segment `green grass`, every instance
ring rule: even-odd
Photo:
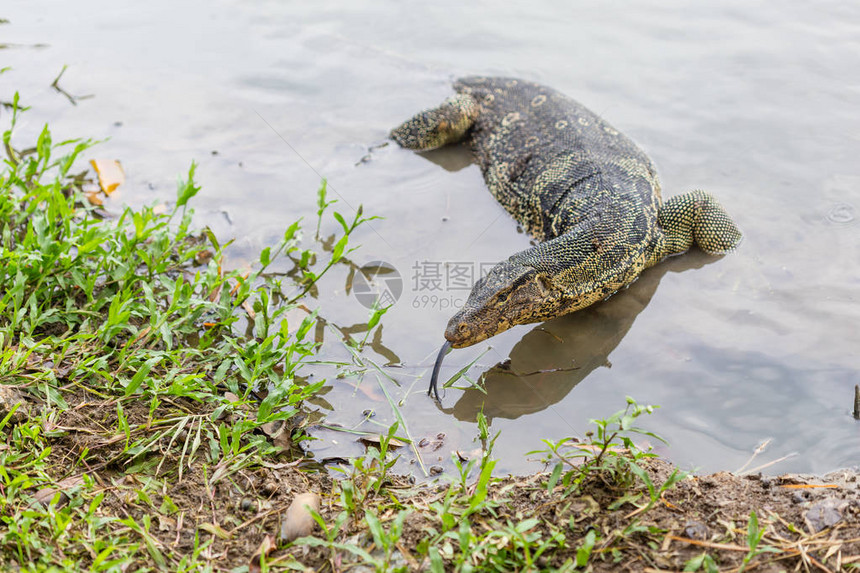
[[[11,105],[11,123],[2,136],[6,155],[0,182],[0,382],[27,396],[16,408],[28,408],[27,417],[11,411],[0,422],[6,439],[0,457],[0,555],[27,566],[70,568],[81,560],[96,570],[120,566],[110,555],[122,554],[121,562],[135,561],[144,550],[155,565],[179,564],[194,556],[166,555],[151,536],[152,520],[97,516],[104,496],[90,476],[100,470],[152,478],[134,491],[135,500],[145,506],[156,496],[169,515],[169,496],[159,494],[165,480],[183,481],[189,471],[206,475],[208,487],[280,451],[260,428],[272,422],[293,420],[302,401],[320,390],[325,380],[305,384],[297,374],[317,345],[310,335],[316,320],[315,311],[294,324],[286,316],[317,281],[349,252],[349,235],[366,220],[359,211],[351,222],[334,212],[343,229],[327,258],[302,247],[300,221],[287,225],[279,244],[262,250],[249,275],[221,268],[226,248],[210,231],[193,232],[190,202],[198,192],[194,163],[179,184],[175,200],[166,212],[154,206],[124,210],[115,218],[107,218],[85,200],[81,190],[89,175],[73,168],[94,143],[88,140],[55,141],[46,125],[34,145],[20,144],[13,136],[22,109],[17,93]],[[33,504],[33,491],[70,476],[77,482],[61,505]],[[324,181],[320,191],[320,219],[328,213]],[[293,269],[289,274],[267,272],[275,265]]]

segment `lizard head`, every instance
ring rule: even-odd
[[[555,315],[564,304],[563,298],[549,275],[528,266],[509,260],[498,264],[484,277],[476,282],[463,308],[451,318],[446,328],[445,337],[454,348],[468,347],[502,332],[516,325],[543,321]]]

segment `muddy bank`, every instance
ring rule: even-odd
[[[321,571],[518,570],[657,571],[701,570],[706,571],[840,571],[860,567],[860,475],[855,468],[818,476],[796,474],[739,476],[726,472],[684,478],[667,487],[675,467],[657,458],[635,460],[642,472],[622,478],[610,465],[582,473],[577,487],[570,487],[564,474],[541,473],[517,477],[491,478],[494,462],[485,455],[469,467],[465,459],[461,476],[443,476],[434,484],[416,484],[413,478],[386,474],[392,458],[370,449],[365,457],[332,473],[314,471],[291,442],[269,438],[282,452],[253,464],[237,460],[208,467],[201,459],[184,460],[174,452],[146,473],[121,468],[122,439],[98,434],[99,420],[112,417],[112,411],[81,400],[55,422],[65,432],[50,440],[49,471],[52,481],[32,490],[33,501],[65,511],[96,495],[102,498],[96,512],[99,518],[115,522],[109,529],[120,539],[132,533],[127,524],[146,524],[147,562],[134,559],[135,566],[165,567],[164,558],[195,554],[198,561],[222,572],[245,566],[256,572],[264,566]],[[296,497],[309,493],[319,495],[319,524],[313,523],[312,535],[292,542],[286,537],[293,527],[287,520]],[[93,566],[99,557],[78,553],[79,566]],[[70,469],[83,450],[91,452],[86,466]],[[143,406],[127,410],[130,418],[143,417]],[[610,450],[618,462],[624,454]]]
[[[646,488],[617,491],[599,475],[590,477],[582,495],[564,498],[562,485],[547,492],[547,474],[504,478],[490,487],[488,499],[497,502],[496,508],[471,516],[470,539],[475,545],[465,561],[478,568],[505,570],[505,552],[518,552],[516,535],[496,535],[499,531],[512,530],[526,523],[523,533],[543,541],[562,534],[566,541],[555,550],[538,556],[533,564],[540,569],[572,569],[590,532],[596,532],[586,567],[593,571],[679,571],[700,559],[702,570],[708,571],[708,557],[720,571],[737,571],[746,562],[746,570],[772,571],[793,570],[840,571],[860,565],[860,509],[857,471],[845,470],[819,477],[793,474],[776,477],[756,475],[741,477],[725,472],[702,476],[690,476],[662,495],[656,505],[643,513],[625,501]],[[393,482],[386,495],[416,510],[407,517],[391,566],[419,570],[430,569],[430,559],[421,555],[422,546],[441,528],[431,509],[446,497],[447,488],[413,488]],[[347,552],[294,547],[285,551],[303,564],[317,570],[345,571],[353,561]],[[384,553],[361,521],[351,524],[346,537],[372,554]],[[322,479],[318,484],[323,489],[323,516],[329,521],[343,508]],[[663,461],[654,461],[647,467],[654,484],[663,482],[673,469]],[[446,570],[463,556],[452,546]],[[260,524],[261,529],[275,529],[275,517],[270,525]]]
[[[518,551],[515,536],[492,534],[537,519],[523,533],[545,540],[559,534],[567,539],[563,546],[536,558],[534,565],[541,569],[572,569],[591,530],[596,533],[586,566],[592,571],[681,571],[693,560],[702,559],[702,570],[708,570],[706,554],[720,571],[738,570],[747,559],[746,570],[772,571],[799,570],[839,571],[860,565],[860,509],[857,471],[845,470],[819,477],[793,474],[776,477],[756,475],[741,477],[725,472],[687,478],[665,493],[654,507],[641,513],[624,498],[632,499],[645,488],[617,491],[599,475],[591,477],[581,496],[563,498],[563,486],[546,491],[547,474],[506,478],[491,486],[488,498],[499,503],[494,509],[472,516],[470,528],[473,548],[467,561],[477,568],[505,569],[504,553]],[[405,566],[410,570],[430,569],[430,559],[421,556],[421,548],[440,526],[431,509],[446,497],[447,488],[412,488],[394,483],[389,488],[389,496],[416,510],[406,519],[392,567]],[[303,564],[318,570],[346,571],[352,561],[347,552],[296,548],[285,550]],[[346,537],[369,552],[381,554],[364,522],[353,522]],[[342,508],[322,479],[324,517],[330,521]],[[666,480],[672,468],[663,461],[653,461],[648,469],[654,484]],[[452,548],[446,569],[458,560],[457,549]],[[260,523],[260,529],[275,529],[274,515],[271,524]]]

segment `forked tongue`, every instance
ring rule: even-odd
[[[437,384],[437,381],[440,369],[445,356],[451,347],[451,341],[446,340],[439,352],[435,362],[428,391],[428,396],[433,395],[437,401],[440,401]]]

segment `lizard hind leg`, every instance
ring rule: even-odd
[[[440,106],[421,112],[391,131],[391,137],[402,147],[415,150],[430,150],[463,140],[477,117],[479,110],[479,106],[471,96],[466,94],[458,94],[447,99]]]
[[[658,253],[658,259],[667,256],[684,252],[695,243],[704,252],[715,255],[727,253],[738,245],[742,237],[741,232],[721,204],[711,195],[703,191],[697,190],[668,199],[658,212],[659,223],[665,236],[665,242],[662,253]]]

